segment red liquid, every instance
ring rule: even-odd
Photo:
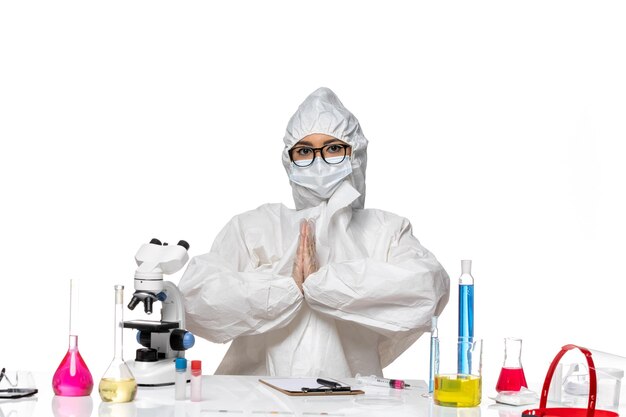
[[[92,376],[86,364],[78,351],[77,342],[77,336],[70,336],[70,347],[67,352],[61,363],[54,374],[52,383],[55,394],[61,396],[87,396],[91,394],[93,386],[93,381]]]
[[[502,367],[500,375],[496,387],[496,392],[509,391],[520,391],[521,387],[526,387],[527,389],[527,384],[524,373],[523,368],[510,368]]]

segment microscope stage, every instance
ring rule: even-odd
[[[124,328],[129,328],[136,329],[141,331],[159,333],[165,333],[172,329],[179,328],[179,323],[177,322],[158,321],[140,320],[135,320],[133,321],[125,321],[123,324]]]

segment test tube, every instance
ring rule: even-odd
[[[187,360],[184,358],[176,358],[175,363],[176,374],[175,377],[175,400],[186,400],[186,380]]]
[[[433,393],[434,389],[434,380],[435,376],[439,371],[439,344],[437,323],[438,317],[433,315],[431,323],[430,355],[429,378],[429,393]]]
[[[462,273],[459,279],[458,335],[459,339],[458,364],[458,374],[469,374],[471,367],[471,359],[469,355],[469,348],[474,336],[474,279],[471,274],[471,260],[462,260]]]
[[[191,401],[194,402],[202,401],[202,375],[201,360],[191,360]]]

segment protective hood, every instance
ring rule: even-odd
[[[334,92],[322,86],[307,97],[289,121],[284,139],[285,146],[282,156],[283,165],[289,175],[291,163],[288,152],[295,144],[307,136],[314,133],[330,135],[345,142],[353,148],[351,157],[352,173],[344,180],[350,183],[360,194],[360,197],[351,204],[353,208],[363,208],[365,197],[365,177],[367,157],[366,151],[368,142],[363,134],[358,121],[354,115],[346,109]],[[298,210],[316,206],[327,199],[320,198],[309,189],[290,181],[295,205]]]

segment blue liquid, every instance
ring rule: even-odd
[[[471,366],[471,359],[469,353],[474,335],[474,285],[459,285],[459,328],[458,374],[470,374]]]

